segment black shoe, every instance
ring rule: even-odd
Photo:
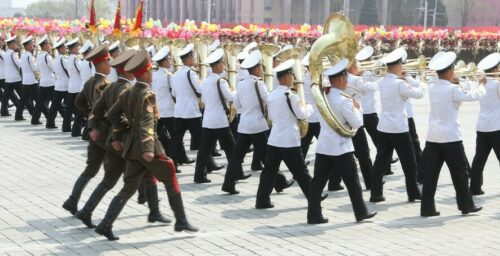
[[[326,193],[322,193],[321,200],[321,201],[325,200],[328,196],[328,194]]]
[[[55,125],[46,125],[46,128],[49,129],[56,129],[59,128]]]
[[[342,185],[338,184],[334,185],[329,185],[328,187],[328,191],[340,191],[344,189],[344,187]]]
[[[481,189],[471,189],[470,192],[471,190],[471,194],[475,196],[479,195],[483,195],[485,192]]]
[[[75,198],[71,196],[63,203],[62,207],[66,210],[68,211],[73,215],[75,215],[77,212],[78,211],[77,206],[77,202]]]
[[[188,223],[187,220],[181,220],[183,221],[178,221],[175,223],[174,230],[178,232],[185,231],[193,232],[197,232],[199,229],[196,227]]]
[[[63,128],[62,131],[63,132],[67,133],[65,132],[71,132],[71,129],[67,129]]]
[[[307,223],[310,224],[321,224],[328,223],[328,218],[324,218],[323,216],[317,216],[319,217],[312,218],[308,218]]]
[[[356,221],[359,222],[363,221],[363,220],[372,218],[373,217],[377,214],[377,211],[371,211],[373,212],[368,212],[368,213],[361,217],[356,217]]]
[[[239,194],[240,192],[233,187],[232,188],[226,187],[223,186],[221,190],[228,193],[232,195]]]
[[[44,124],[42,122],[38,121],[33,122],[32,120],[31,125],[39,125]]]
[[[478,212],[482,210],[482,206],[476,205],[474,205],[468,209],[464,210],[461,211],[463,215],[467,215],[466,214]]]
[[[409,202],[415,202],[417,200],[421,201],[422,200],[422,196],[421,195],[418,195],[410,197],[408,199]]]
[[[3,117],[13,116],[9,113],[5,113],[1,114],[2,118]]]
[[[263,166],[260,162],[259,164],[252,165],[251,168],[252,171],[259,171],[263,170],[264,167]]]
[[[371,202],[375,203],[385,201],[385,197],[381,196],[371,196],[369,200]]]
[[[27,120],[23,117],[17,117],[16,116],[15,121],[22,121]]]
[[[256,203],[255,208],[258,209],[263,209],[274,208],[274,204],[273,204],[270,202],[266,202],[264,203]]]
[[[396,158],[392,158],[391,160],[391,164],[393,164],[399,161],[399,159],[397,156]]]
[[[195,162],[195,159],[193,159],[188,157],[180,162],[183,164],[191,164]]]
[[[160,212],[152,214],[151,212],[148,216],[148,222],[153,223],[157,222],[164,223],[171,223],[171,220],[165,217],[160,213],[158,213]]]
[[[72,133],[71,136],[74,137],[80,137],[81,135],[81,133]]]
[[[275,188],[276,192],[280,193],[285,189],[289,188],[290,187],[294,184],[295,180],[291,179],[292,180],[288,180],[284,186],[279,188]]]
[[[211,183],[211,180],[205,177],[198,179],[194,179],[194,182],[199,184],[206,183]]]
[[[219,157],[223,155],[218,151],[220,150],[216,150],[212,152],[212,156],[217,157]]]
[[[395,173],[393,171],[389,170],[390,171],[386,171],[384,174],[384,176],[394,175],[393,174]]]
[[[94,228],[97,226],[92,223],[91,212],[85,212],[82,210],[81,210],[77,212],[75,216],[79,219],[89,228]]]
[[[251,177],[253,175],[251,174],[245,174],[247,175],[243,174],[244,175],[240,177],[236,180],[245,180]]]
[[[180,169],[176,168],[176,173],[182,173],[182,171]]]
[[[95,231],[97,234],[105,236],[108,240],[113,241],[119,240],[119,237],[115,236],[114,235],[112,231],[112,226],[110,225],[103,225],[102,222],[95,228]]]
[[[431,217],[440,216],[440,212],[433,210],[435,211],[421,211],[421,217]]]
[[[213,165],[208,168],[206,169],[208,169],[207,172],[210,173],[214,171],[216,171],[220,170],[226,166],[222,164],[220,164],[220,165],[216,163],[213,164]]]

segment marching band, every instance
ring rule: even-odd
[[[327,22],[347,28],[339,40],[346,48],[330,43],[335,39],[325,25],[325,35],[311,44],[309,49],[288,44],[279,46],[263,42],[251,42],[246,45],[239,42],[221,41],[213,42],[202,37],[186,42],[163,41],[144,50],[144,46],[117,41],[91,42],[80,37],[55,39],[46,35],[41,38],[12,36],[0,41],[1,116],[10,116],[9,107],[11,103],[16,107],[15,120],[22,121],[25,108],[32,116],[31,125],[41,125],[40,115],[45,115],[47,129],[57,129],[56,116],[61,115],[63,132],[88,140],[86,168],[77,179],[70,195],[62,207],[109,240],[117,240],[111,228],[127,202],[137,190],[143,192],[149,207],[148,222],[171,223],[159,210],[157,182],[164,184],[176,220],[175,231],[198,231],[187,219],[176,174],[179,165],[195,163],[194,183],[209,183],[208,173],[226,168],[221,191],[233,195],[240,194],[236,187],[238,181],[251,178],[252,174],[245,174],[242,165],[245,155],[253,150],[252,171],[262,170],[256,194],[255,209],[272,208],[271,195],[274,188],[278,193],[297,182],[308,202],[307,223],[318,224],[329,222],[322,214],[321,202],[329,195],[322,192],[328,182],[328,191],[342,190],[341,181],[346,186],[357,222],[372,218],[378,213],[368,208],[363,197],[356,164],[357,159],[365,188],[370,191],[369,201],[375,203],[384,201],[384,175],[391,172],[391,161],[395,150],[401,162],[409,202],[421,201],[421,217],[439,216],[434,200],[440,171],[444,162],[449,168],[456,194],[458,209],[464,214],[481,211],[482,207],[474,203],[473,196],[483,194],[483,168],[492,148],[500,161],[500,83],[499,79],[500,53],[493,53],[484,58],[474,70],[454,67],[458,56],[453,52],[438,52],[428,62],[426,67],[417,70],[409,68],[405,47],[398,47],[376,60],[372,46],[356,47],[356,41],[342,15],[334,14]],[[480,111],[477,126],[476,154],[470,168],[463,146],[458,115],[461,102],[479,101]],[[425,146],[422,152],[413,117],[412,102],[423,98],[427,93],[430,103],[430,114]],[[123,187],[112,200],[104,218],[97,226],[92,223],[92,213],[106,193],[116,185],[123,173]],[[103,165],[104,177],[82,208],[78,207],[81,193]],[[186,130],[190,135],[193,148],[198,150],[196,159],[187,158],[184,142]],[[216,164],[213,156],[217,141],[225,154],[227,165]],[[315,151],[314,168],[309,171],[306,155]],[[294,178],[289,180],[279,169],[282,160]],[[375,146],[376,158],[372,162],[367,133]],[[317,141],[314,149],[309,148],[314,137]],[[19,40],[24,50],[19,57]]]

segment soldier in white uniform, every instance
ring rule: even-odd
[[[366,190],[371,189],[371,180],[373,165],[370,155],[370,151],[364,126],[362,125],[352,139],[354,147],[354,154],[358,161],[363,178]],[[365,81],[363,77],[360,76],[360,73],[356,63],[354,63],[347,69],[348,75],[348,86],[344,93],[361,102],[366,94],[370,95],[378,90],[378,84],[374,82]],[[340,177],[333,175],[330,180],[328,190],[332,191],[340,190],[344,188],[340,184]],[[362,107],[360,111],[364,111]]]
[[[203,82],[201,89],[205,105],[204,114],[202,124],[202,136],[199,150],[197,155],[194,178],[195,183],[208,183],[212,181],[207,178],[207,166],[213,147],[217,140],[220,142],[221,147],[225,153],[228,163],[235,144],[234,138],[229,126],[228,114],[229,114],[228,102],[232,102],[235,96],[235,92],[231,91],[228,82],[221,76],[224,71],[224,65],[223,61],[224,53],[223,49],[217,49],[206,59],[211,68],[212,72]],[[249,178],[252,175],[244,175],[241,169],[238,179],[241,180]]]
[[[65,109],[62,104],[63,100],[67,108],[68,86],[69,76],[67,59],[66,57],[67,49],[65,43],[65,39],[63,38],[56,42],[53,48],[57,50],[58,54],[55,58],[53,64],[56,79],[54,89],[52,101],[49,111],[49,118],[47,121],[47,128],[57,128],[55,121],[58,111],[60,114],[62,118],[63,116],[62,129],[63,132],[71,132],[71,114],[66,115]]]
[[[67,68],[69,76],[68,87],[68,96],[66,101],[65,120],[71,120],[73,114],[75,119],[71,128],[71,137],[77,137],[82,135],[81,131],[83,123],[83,113],[77,109],[74,104],[75,99],[78,94],[82,89],[83,84],[81,78],[81,72],[80,57],[78,56],[80,47],[78,42],[78,38],[76,38],[67,43],[66,46],[68,47],[70,54],[67,61]],[[63,131],[66,131],[64,126],[63,124]]]
[[[235,189],[236,182],[241,172],[241,165],[246,154],[251,144],[255,147],[254,154],[254,158],[262,159],[266,159],[266,145],[268,141],[269,125],[266,119],[267,115],[268,94],[265,83],[260,79],[263,75],[263,71],[261,62],[262,56],[260,51],[256,50],[247,56],[240,66],[248,71],[249,75],[238,83],[237,92],[234,103],[236,107],[241,113],[238,126],[238,133],[235,146],[234,151],[230,158],[222,187],[222,191],[232,194],[237,194],[240,192]],[[294,184],[293,180],[287,181],[286,177],[279,171],[277,177],[275,184],[276,192],[280,192]]]
[[[270,197],[281,162],[284,161],[306,197],[308,196],[311,177],[307,171],[300,145],[300,137],[298,125],[298,120],[305,120],[311,115],[313,110],[310,104],[303,106],[299,101],[299,97],[291,91],[290,87],[293,86],[294,78],[292,70],[294,60],[289,60],[277,66],[274,70],[276,73],[280,84],[270,93],[268,99],[269,113],[269,117],[272,121],[272,125],[271,132],[269,137],[264,169],[261,174],[255,208],[260,209],[271,208],[275,206],[271,203]]]
[[[172,140],[172,135],[174,134],[175,126],[174,112],[175,110],[175,99],[172,95],[172,85],[171,81],[172,75],[168,70],[172,65],[170,51],[168,46],[164,46],[152,59],[152,61],[156,62],[158,66],[158,70],[153,73],[152,90],[156,93],[158,108],[160,115],[157,128],[160,140],[169,157],[173,154],[169,151]],[[190,164],[195,162],[195,160],[188,157],[186,154],[184,147],[179,147],[181,159],[181,163],[185,163]],[[181,172],[177,167],[176,172],[179,173]]]
[[[183,138],[186,131],[189,131],[191,135],[191,139],[199,142],[202,130],[202,116],[200,108],[201,90],[200,83],[196,72],[192,71],[191,68],[194,64],[194,44],[188,44],[185,48],[181,50],[178,56],[182,59],[183,65],[172,77],[172,96],[176,98],[176,104],[174,113],[175,121],[175,130],[172,136],[172,142],[170,146],[173,160],[178,164],[182,159],[180,147],[183,147]],[[218,170],[224,167],[222,165],[217,165],[211,156],[208,167],[208,171]]]
[[[429,63],[429,68],[437,72],[439,80],[429,85],[430,114],[427,138],[423,154],[422,163],[424,163],[424,182],[422,191],[421,216],[425,217],[438,216],[440,213],[436,210],[434,198],[440,171],[444,161],[449,168],[452,180],[456,193],[456,197],[458,208],[463,214],[481,211],[482,207],[474,204],[468,185],[469,168],[463,145],[458,118],[458,110],[462,102],[467,101],[478,101],[487,93],[484,87],[485,79],[481,80],[480,85],[466,92],[460,85],[454,73],[454,65],[457,55],[453,52],[445,52],[431,59]]]
[[[23,112],[25,107],[32,116],[34,112],[35,103],[38,99],[39,92],[38,81],[36,78],[35,72],[38,72],[38,69],[35,56],[33,56],[34,46],[33,36],[27,36],[22,42],[23,48],[24,46],[24,51],[21,55],[20,61],[20,65],[22,77],[22,86],[21,101]],[[31,123],[36,125],[40,124],[38,120],[36,123]]]
[[[111,56],[112,59],[114,59],[118,57],[121,53],[120,46],[119,48],[120,41],[115,41],[114,43],[109,46],[109,52]],[[107,77],[110,82],[113,83],[117,81],[118,79],[118,74],[115,68],[112,68],[110,73]]]
[[[46,120],[49,120],[49,103],[52,102],[55,83],[54,74],[53,58],[50,54],[52,47],[51,43],[49,41],[47,36],[43,36],[38,43],[42,51],[37,55],[37,65],[40,72],[40,80],[39,84],[40,88],[40,92],[32,119],[30,124],[35,124],[40,123],[39,120],[41,113],[44,113]],[[46,123],[46,128],[56,128],[55,124]]]
[[[20,65],[19,57],[18,53],[19,47],[17,40],[17,36],[13,36],[4,41],[8,44],[7,45],[8,49],[2,55],[4,62],[5,79],[4,92],[3,99],[2,116],[8,116],[10,115],[7,108],[8,106],[8,100],[15,98],[15,93],[21,96],[22,88],[22,81]],[[22,105],[21,101],[13,101],[16,107],[15,120],[20,121],[25,120],[23,116],[23,112],[24,108]]]
[[[405,177],[405,181],[408,198],[410,202],[421,199],[421,194],[417,186],[416,177],[417,165],[408,126],[408,119],[406,115],[406,100],[409,98],[422,98],[425,93],[425,86],[413,87],[404,79],[403,74],[402,62],[406,52],[403,48],[398,48],[390,53],[381,60],[388,67],[388,74],[378,82],[382,109],[381,108],[380,120],[377,127],[379,132],[377,154],[374,166],[374,171],[372,176],[371,193],[370,202],[377,202],[385,201],[383,194],[383,176],[384,172],[390,164],[393,150],[395,149],[401,161],[402,167]]]
[[[485,84],[486,94],[480,101],[480,110],[476,127],[477,132],[476,143],[476,152],[472,164],[470,176],[471,176],[470,188],[472,195],[480,195],[485,193],[481,188],[483,184],[483,170],[489,154],[492,149],[495,153],[498,161],[500,161],[500,122],[497,120],[500,120],[500,82],[491,75],[486,76],[487,83]],[[486,73],[499,73],[500,57],[500,53],[492,53],[483,59],[478,65],[478,69],[483,71]]]
[[[309,190],[307,219],[309,224],[319,224],[328,222],[328,219],[323,217],[321,206],[321,196],[323,189],[332,173],[342,178],[347,188],[357,222],[374,217],[377,211],[369,212],[364,201],[357,171],[354,155],[353,139],[341,136],[333,130],[323,118],[319,116],[321,125],[321,129],[316,150],[316,156],[314,174]],[[327,94],[328,100],[332,109],[336,116],[342,124],[357,129],[361,128],[363,124],[360,102],[354,98],[345,93],[348,83],[348,74],[346,70],[349,62],[347,59],[343,59],[326,71],[323,75],[328,76],[332,89]]]
[[[94,46],[93,45],[88,39],[80,49],[79,52],[83,58],[80,62],[79,69],[81,78],[82,86],[83,88],[83,84],[95,74],[95,68],[92,63],[86,59],[85,59],[87,54],[89,54],[92,50]]]

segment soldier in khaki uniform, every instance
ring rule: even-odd
[[[94,76],[89,79],[84,85],[83,89],[77,96],[74,103],[76,108],[85,114],[89,114],[95,102],[100,96],[109,83],[105,78],[110,73],[110,66],[109,61],[110,57],[107,44],[103,44],[87,55],[87,59],[93,62],[96,68],[96,72]],[[62,207],[74,215],[75,215],[78,209],[77,205],[83,190],[91,179],[97,174],[103,161],[105,152],[103,146],[102,148],[103,141],[98,142],[90,141],[87,150],[87,165],[83,173],[79,177],[74,185],[73,190],[69,198],[64,203]]]
[[[105,174],[101,182],[94,191],[84,206],[76,215],[82,222],[90,228],[94,228],[91,217],[94,210],[105,195],[110,190],[115,186],[118,180],[125,169],[125,161],[121,156],[121,152],[115,151],[111,145],[112,138],[110,130],[111,125],[105,118],[106,113],[117,100],[120,93],[131,86],[131,81],[135,77],[130,73],[124,72],[124,67],[129,60],[136,54],[136,50],[128,50],[111,61],[110,64],[119,74],[117,81],[108,86],[103,92],[101,97],[95,103],[89,116],[89,122],[88,126],[91,140],[97,143],[105,149],[105,153],[103,161],[104,170]],[[160,214],[158,203],[158,195],[156,185],[149,176],[144,181],[148,195],[148,203],[150,210],[148,221],[153,223],[155,222],[170,223],[171,221]]]
[[[122,92],[117,101],[107,113],[108,120],[112,123],[114,138],[113,147],[117,150],[123,150],[123,156],[126,160],[127,166],[124,176],[124,186],[119,193],[112,201],[103,220],[97,227],[95,231],[111,240],[117,240],[112,231],[112,225],[131,196],[138,190],[144,175],[149,174],[153,175],[165,185],[170,205],[176,218],[175,231],[197,231],[197,228],[188,223],[185,214],[179,185],[176,176],[173,161],[165,156],[165,152],[158,138],[156,127],[159,116],[156,104],[155,96],[150,87],[152,80],[152,65],[147,51],[141,50],[125,65],[125,72],[132,72],[137,80],[134,86]],[[125,132],[121,127],[123,119],[123,114],[129,123],[129,130]]]

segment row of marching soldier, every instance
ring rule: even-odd
[[[270,198],[273,189],[280,192],[297,182],[308,201],[307,222],[313,224],[328,222],[321,212],[321,201],[328,197],[322,191],[330,179],[330,190],[339,190],[343,181],[349,193],[357,221],[372,218],[377,212],[367,208],[363,198],[355,158],[360,162],[365,187],[371,191],[370,202],[383,202],[383,174],[389,173],[392,154],[395,149],[402,164],[409,203],[421,200],[421,216],[439,216],[435,206],[434,197],[440,170],[444,161],[449,166],[456,192],[458,209],[465,215],[482,209],[473,202],[472,195],[482,194],[482,171],[488,154],[492,147],[499,156],[497,117],[500,91],[498,79],[499,54],[492,54],[479,63],[478,67],[491,77],[481,79],[477,85],[458,86],[462,82],[453,74],[456,55],[452,52],[439,52],[429,62],[429,75],[422,82],[405,73],[406,50],[397,48],[379,61],[387,68],[383,76],[366,73],[362,76],[356,65],[342,57],[320,75],[326,81],[317,80],[316,64],[307,55],[301,62],[306,71],[303,81],[296,81],[297,61],[291,59],[280,61],[278,56],[293,47],[278,49],[269,56],[265,48],[246,47],[239,53],[240,67],[237,83],[232,85],[224,78],[237,70],[225,70],[228,55],[215,43],[206,61],[212,71],[202,82],[192,67],[195,63],[195,49],[191,43],[175,52],[165,45],[152,58],[159,69],[153,73],[150,53],[146,51],[130,49],[120,53],[118,42],[91,47],[90,43],[83,47],[86,62],[80,62],[77,55],[80,50],[77,38],[66,43],[62,39],[53,46],[61,53],[54,60],[48,55],[51,46],[46,37],[37,42],[43,51],[36,60],[41,72],[40,85],[44,79],[44,71],[51,76],[55,73],[55,86],[67,80],[68,94],[59,94],[57,89],[40,90],[33,112],[36,123],[37,104],[42,112],[46,109],[47,128],[54,128],[57,111],[64,109],[63,126],[74,117],[73,129],[78,136],[84,115],[88,121],[89,142],[86,168],[78,178],[70,196],[62,206],[89,227],[111,240],[116,240],[111,227],[130,197],[140,188],[144,190],[150,211],[147,221],[170,223],[160,212],[158,203],[157,182],[163,183],[176,219],[175,230],[198,230],[187,222],[176,174],[177,166],[186,162],[183,134],[188,130],[198,149],[194,177],[194,183],[209,183],[208,174],[222,167],[213,161],[213,148],[218,140],[228,162],[222,190],[230,194],[238,194],[237,181],[250,178],[242,169],[243,158],[252,144],[258,160],[264,163],[258,187],[255,208],[262,209],[275,207]],[[8,104],[10,99],[16,104],[17,118],[21,120],[24,103],[33,83],[23,69],[16,69],[15,39],[6,41],[9,48],[2,56],[6,76],[2,104]],[[461,101],[481,101],[476,154],[470,170],[464,150],[457,117]],[[416,155],[414,125],[409,117],[411,107],[410,98],[422,98],[428,90],[431,107],[427,140],[419,162]],[[92,213],[106,193],[115,186],[123,172],[124,186],[113,199],[103,220],[96,227],[92,221]],[[83,190],[103,165],[106,174],[82,209],[77,208]],[[333,127],[317,103],[318,91],[342,126],[351,127],[352,135],[347,136],[337,127]],[[317,139],[313,178],[309,172],[304,153],[315,135]],[[372,169],[367,140],[363,125],[375,143],[377,155]],[[23,41],[33,73],[35,58],[28,53],[33,39],[28,37]],[[290,181],[278,169],[283,160],[294,177]],[[171,75],[172,58],[179,58],[184,65]],[[358,54],[357,60],[369,59],[373,52],[369,47]],[[96,71],[82,83],[83,66]],[[301,137],[301,122],[309,119],[309,132]],[[271,86],[260,80],[268,75],[271,67],[274,82]],[[237,123],[230,123],[231,106],[238,110]],[[274,57],[274,67],[261,65],[269,57]],[[14,70],[29,80],[16,81]],[[106,79],[112,71],[118,75],[113,82]],[[20,101],[16,103],[13,91],[19,88]],[[374,105],[380,99],[381,114],[376,113]],[[64,61],[65,45],[72,55]],[[422,193],[417,185],[418,180],[423,184]],[[116,56],[110,56],[116,47]],[[66,74],[66,80],[58,76]],[[65,107],[60,104],[64,97]]]

